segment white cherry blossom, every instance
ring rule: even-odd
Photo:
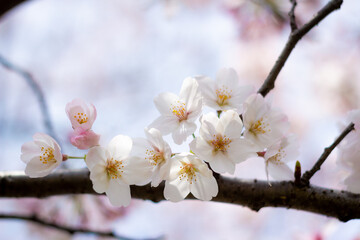
[[[191,150],[201,159],[208,162],[213,170],[219,173],[223,173],[227,172],[233,174],[235,170],[235,164],[246,160],[251,157],[256,157],[258,148],[248,141],[246,139],[240,138],[243,126],[238,113],[232,110],[228,110],[222,114],[220,119],[213,113],[209,113],[201,117],[200,136],[195,138],[190,144]]]
[[[154,98],[154,103],[161,114],[150,126],[150,128],[155,128],[160,130],[163,135],[166,135],[172,132],[172,138],[176,144],[182,144],[186,140],[188,136],[195,132],[196,128],[195,120],[198,118],[202,110],[202,100],[201,95],[198,89],[198,84],[194,78],[186,78],[183,83],[179,96],[169,92],[163,93]]]
[[[172,153],[169,144],[164,141],[160,131],[154,128],[149,129],[145,129],[145,132],[147,139],[140,138],[136,139],[133,139],[133,146],[132,155],[137,156],[149,162],[153,167],[152,179],[151,184],[152,187],[157,187],[161,181],[165,180],[169,174],[170,160]]]
[[[209,201],[218,194],[218,186],[212,172],[205,163],[194,155],[189,153],[182,153],[177,155],[172,159],[171,164],[170,173],[168,178],[165,183],[164,195],[166,199],[173,202],[177,202],[183,200],[190,192],[198,199]]]
[[[205,105],[206,105],[216,110],[227,110],[232,109],[236,111],[241,114],[243,110],[243,103],[250,94],[254,93],[254,88],[251,86],[240,86],[237,74],[235,70],[231,68],[224,68],[219,70],[216,77],[216,81],[214,81],[208,77],[197,77],[197,78],[204,101]]]
[[[286,163],[297,160],[297,158],[299,155],[299,145],[294,134],[284,138],[279,141],[268,148],[264,156],[265,162],[265,168],[267,180],[269,175],[276,180],[294,180],[294,175],[293,171]]]
[[[96,146],[90,149],[86,157],[86,164],[90,171],[90,178],[93,184],[93,188],[97,193],[101,193],[105,192],[113,206],[128,206],[131,200],[130,189],[129,185],[133,184],[144,185],[150,181],[151,173],[151,165],[143,159],[136,157],[129,157],[132,146],[132,139],[123,135],[118,135],[111,140],[107,148]]]
[[[243,121],[245,128],[244,134],[245,138],[251,141],[258,146],[263,149],[270,146],[278,141],[285,136],[289,128],[288,118],[278,110],[273,110],[270,106],[260,94],[251,95],[245,102],[244,105]]]
[[[74,99],[74,100],[70,102],[67,104],[65,109],[69,119],[71,122],[73,129],[75,129],[81,126],[83,130],[90,130],[96,118],[97,114],[95,106],[87,103],[81,99]]]
[[[36,133],[33,137],[34,141],[23,144],[21,148],[21,160],[26,163],[25,174],[32,178],[43,177],[47,175],[54,169],[62,162],[62,155],[60,147],[56,141],[51,137],[45,134],[41,133]]]

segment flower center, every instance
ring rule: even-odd
[[[215,136],[214,134],[214,139],[210,141],[210,145],[212,145],[213,149],[213,153],[218,153],[216,152],[221,151],[223,153],[225,153],[230,146],[229,145],[232,141],[224,135],[225,136],[219,135]]]
[[[147,156],[144,158],[149,161],[153,166],[160,165],[164,162],[165,162],[164,154],[157,149],[151,149],[153,150],[147,149],[146,148],[146,152],[145,152]]]
[[[216,89],[217,101],[218,105],[221,106],[228,105],[228,101],[231,97],[232,90],[227,90],[229,89],[225,86],[222,86],[222,88]]]
[[[189,163],[182,162],[181,161],[182,165],[180,168],[180,177],[179,175],[180,180],[185,179],[191,183],[189,184],[192,184],[194,179],[195,183],[196,181],[196,172],[198,172],[198,169],[195,168],[193,164]]]
[[[109,159],[111,160],[107,160],[106,170],[107,172],[108,177],[113,179],[117,179],[121,177],[122,176],[123,170],[120,170],[124,168],[123,163],[124,162],[117,160],[113,160],[113,158]]]
[[[280,165],[284,164],[285,163],[281,161],[285,156],[286,158],[286,154],[285,152],[281,147],[278,151],[278,153],[268,159],[267,161],[271,161],[273,164]]]
[[[77,113],[77,115],[74,115],[74,117],[78,122],[80,124],[86,123],[88,120],[88,118],[86,114],[84,113]]]
[[[180,120],[178,121],[187,120],[188,114],[188,113],[185,108],[186,104],[180,101],[177,101],[175,106],[172,104],[170,109],[175,116]]]
[[[56,163],[56,160],[53,153],[54,150],[52,148],[48,147],[49,148],[41,147],[42,156],[41,154],[40,157],[40,162],[44,163],[42,164]]]
[[[252,124],[249,130],[251,132],[255,134],[265,134],[266,132],[270,132],[269,125],[270,124],[265,121],[264,122],[264,118],[260,118],[259,120]]]

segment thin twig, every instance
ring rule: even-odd
[[[307,211],[337,218],[342,221],[347,221],[351,219],[360,219],[360,194],[356,194],[345,191],[324,188],[312,185],[299,187],[295,185],[293,181],[271,181],[272,188],[268,186],[268,181],[237,179],[220,176],[217,180],[219,188],[219,194],[211,200],[215,201],[240,205],[248,207],[255,211],[259,211],[262,207],[281,207]],[[58,195],[73,194],[97,194],[93,189],[88,170],[84,169],[82,170],[66,170],[58,171],[43,178],[30,178],[22,173],[8,172],[0,173],[0,198],[13,198],[30,197],[41,198]],[[164,200],[164,181],[158,187],[154,188],[149,184],[142,186],[131,186],[131,193],[132,197],[157,202]],[[194,199],[190,194],[186,199]]]
[[[0,17],[1,17],[6,13],[9,11],[22,3],[28,1],[26,0],[1,0],[0,9]]]
[[[72,235],[73,234],[79,233],[86,234],[91,234],[103,237],[110,237],[121,240],[134,240],[134,238],[131,238],[120,236],[110,231],[96,231],[83,228],[77,228],[59,225],[49,221],[43,220],[38,217],[34,215],[30,216],[15,214],[0,214],[0,219],[11,219],[28,221],[39,224],[46,227],[54,228],[58,230],[66,232]],[[162,239],[160,238],[146,238],[149,240]]]
[[[37,99],[40,106],[40,109],[42,113],[44,126],[45,126],[46,132],[56,140],[58,141],[58,139],[53,129],[53,125],[52,124],[44,94],[41,88],[37,82],[32,76],[30,73],[22,69],[9,61],[2,56],[0,54],[0,64],[4,66],[7,69],[14,72],[22,77],[26,82],[32,90],[36,96]]]
[[[301,180],[303,184],[308,185],[311,178],[319,169],[320,171],[321,166],[325,161],[338,144],[353,130],[354,130],[354,123],[350,123],[338,137],[329,147],[325,148],[323,153],[312,168],[311,170],[305,172],[303,175]]]
[[[292,5],[291,10],[290,9],[288,16],[289,14],[290,22],[291,30],[292,32],[298,29],[296,22],[295,12],[296,4],[297,6],[297,1],[295,0],[290,0],[290,1]]]
[[[341,7],[343,0],[331,0],[308,22],[302,26],[302,27],[291,32],[287,42],[285,46],[266,79],[263,84],[257,92],[265,97],[275,86],[275,81],[277,77],[284,65],[289,56],[299,40],[326,17],[331,13]],[[294,4],[293,7],[295,9]]]

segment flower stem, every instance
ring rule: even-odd
[[[80,157],[71,156],[67,156],[68,159],[85,159],[86,156]]]

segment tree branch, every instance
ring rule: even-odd
[[[82,233],[83,234],[92,234],[103,237],[110,237],[115,238],[121,240],[134,240],[136,239],[130,238],[129,238],[117,235],[115,233],[111,232],[101,231],[97,231],[81,228],[77,228],[65,226],[63,226],[47,221],[41,219],[34,215],[30,216],[27,216],[15,214],[0,214],[0,219],[8,219],[23,220],[28,221],[39,224],[46,227],[54,228],[58,230],[66,232],[70,234]],[[154,238],[153,240],[157,239],[161,239],[159,238]]]
[[[14,72],[22,77],[26,82],[32,90],[36,96],[38,103],[39,103],[43,118],[43,122],[47,133],[59,142],[57,137],[54,131],[50,116],[44,94],[40,86],[39,85],[29,72],[26,71],[15,65],[0,55],[0,64],[6,68],[7,69]]]
[[[312,169],[304,173],[301,180],[303,184],[308,185],[311,178],[319,169],[320,171],[321,166],[325,161],[338,144],[353,130],[354,130],[354,123],[350,123],[338,137],[329,147],[325,148],[323,153],[315,164],[312,168]]]
[[[0,18],[7,12],[13,8],[24,2],[26,2],[26,0],[1,0],[0,9]]]
[[[219,189],[219,193],[212,201],[236,204],[248,207],[253,210],[257,211],[264,207],[282,207],[289,208],[311,212],[337,218],[342,221],[346,221],[360,218],[360,194],[355,194],[348,192],[323,188],[311,185],[302,187],[295,186],[293,182],[287,181],[278,182],[276,181],[271,182],[272,187],[269,186],[267,181],[251,180],[242,180],[219,176],[218,181]],[[0,173],[0,197],[12,198],[29,197],[42,198],[56,195],[73,194],[96,194],[92,188],[92,184],[89,178],[89,171],[86,169],[73,171],[67,170],[58,171],[44,178],[30,178],[21,173],[8,172],[6,173]],[[164,200],[163,194],[164,182],[158,188],[152,188],[150,184],[143,186],[131,186],[132,197],[157,202]],[[191,195],[187,199],[194,199]]]
[[[292,5],[291,10],[290,9],[288,16],[289,14],[290,21],[291,31],[293,32],[298,29],[296,22],[295,14],[295,10],[297,3],[297,1],[295,0],[290,0],[290,1]]]
[[[326,17],[331,13],[341,7],[343,0],[332,0],[327,4],[308,22],[298,29],[293,30],[294,28],[293,24],[295,23],[295,14],[292,19],[290,15],[290,20],[292,31],[285,46],[266,79],[263,84],[257,92],[265,97],[275,86],[275,81],[277,77],[284,65],[289,56],[299,40]],[[290,9],[290,14],[294,12],[296,0],[292,0],[293,5],[291,11]]]

